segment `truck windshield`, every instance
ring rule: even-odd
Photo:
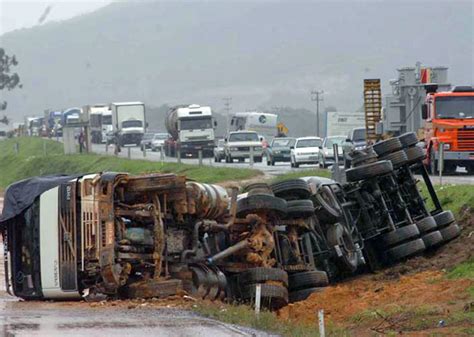
[[[258,136],[256,133],[233,133],[235,134],[231,134],[229,138],[229,142],[249,141],[259,141]]]
[[[142,121],[138,120],[130,120],[122,122],[122,127],[125,128],[138,127],[142,127],[143,125]]]
[[[112,116],[110,115],[104,115],[102,118],[102,124],[105,125],[111,125],[112,123]]]
[[[435,101],[435,105],[436,117],[442,119],[474,119],[474,96],[442,96],[440,97],[436,97]]]
[[[318,147],[322,145],[322,141],[319,139],[301,139],[303,140],[299,140],[296,145],[296,148],[303,148],[314,147]]]
[[[17,296],[35,298],[33,297],[40,295],[39,256],[39,243],[38,239],[39,227],[39,199],[36,200],[33,205],[14,219],[9,221],[8,234],[8,249],[11,255],[11,264],[12,270],[10,271],[13,284],[12,284],[14,291]]]
[[[212,128],[212,121],[210,117],[205,117],[207,118],[185,118],[180,121],[181,125],[180,126],[182,130],[203,129],[208,129]]]

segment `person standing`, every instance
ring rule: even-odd
[[[81,130],[80,134],[78,138],[79,146],[80,153],[82,153],[84,148],[84,133],[82,129]]]

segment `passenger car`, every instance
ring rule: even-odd
[[[291,158],[290,162],[292,167],[299,167],[300,164],[317,164],[319,159],[319,152],[322,145],[322,139],[319,137],[304,137],[300,138],[297,138],[295,144],[294,149],[291,149]]]
[[[225,158],[227,163],[231,163],[234,159],[238,159],[241,162],[245,161],[246,158],[250,158],[251,151],[253,154],[255,162],[262,162],[263,149],[261,141],[260,141],[257,133],[252,131],[237,131],[235,132],[230,132],[227,140],[225,146]]]
[[[140,147],[142,150],[142,151],[146,149],[151,148],[151,141],[153,140],[154,134],[155,133],[145,133],[140,143]]]
[[[156,133],[153,138],[151,142],[151,147],[152,151],[156,151],[162,147],[163,147],[165,142],[169,137],[170,136],[166,133]]]
[[[214,158],[215,162],[221,162],[222,159],[225,159],[225,140],[223,139],[219,139],[214,149]]]
[[[343,145],[346,139],[346,136],[329,136],[324,139],[321,150],[319,152],[319,165],[321,168],[325,168],[335,162],[335,156],[333,147],[334,143],[338,145],[338,158],[342,163],[343,157]]]
[[[295,138],[289,138],[274,138],[271,144],[264,150],[265,154],[267,165],[275,165],[275,162],[290,162],[291,147],[293,147],[295,142]]]

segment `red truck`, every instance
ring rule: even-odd
[[[422,117],[425,121],[424,132],[424,136],[427,152],[425,163],[433,174],[438,173],[439,147],[443,142],[444,172],[448,173],[456,171],[457,166],[465,167],[469,174],[474,174],[474,88],[470,86],[458,86],[447,92],[437,92],[437,85],[426,85],[427,94],[425,104],[422,105]]]

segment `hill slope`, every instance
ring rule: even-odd
[[[395,77],[395,68],[413,64],[418,60],[430,65],[446,65],[450,67],[450,78],[453,83],[471,83],[473,74],[472,2],[440,3],[430,7],[425,4],[364,2],[355,4],[308,2],[222,2],[141,2],[115,3],[92,13],[61,22],[49,23],[38,27],[10,32],[0,37],[2,45],[21,60],[18,69],[25,88],[1,94],[9,103],[8,114],[18,120],[24,115],[40,114],[44,109],[80,106],[88,103],[130,100],[142,100],[154,106],[187,102],[210,104],[217,108],[223,108],[222,97],[232,96],[233,111],[265,106],[269,109],[274,105],[314,108],[308,93],[312,88],[325,89],[324,104],[337,106],[340,110],[355,110],[361,106],[362,79],[366,77],[381,77],[386,91],[389,78]]]

